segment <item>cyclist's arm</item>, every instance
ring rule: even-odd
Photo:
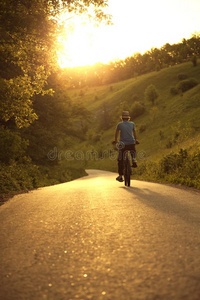
[[[136,142],[137,139],[136,132],[137,131],[133,130],[133,135]]]
[[[115,135],[115,142],[117,143],[118,142],[119,130],[116,130]]]

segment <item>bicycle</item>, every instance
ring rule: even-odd
[[[124,180],[121,181],[124,181],[125,186],[129,186],[130,188],[131,181],[132,167],[137,167],[137,165],[135,161],[133,161],[133,165],[131,167],[131,160],[130,156],[129,151],[133,151],[131,150],[133,149],[129,150],[128,149],[123,152],[123,174]],[[111,143],[116,147],[114,148],[119,150],[119,147],[123,145],[119,143],[116,142],[114,141]],[[137,139],[135,144],[138,145],[139,143],[139,142]],[[135,166],[134,164],[135,162]],[[118,147],[117,145],[118,144]],[[132,154],[131,155],[132,157]]]
[[[124,152],[123,157],[123,172],[124,182],[125,186],[130,186],[131,180],[131,176],[132,172],[131,167],[131,161],[130,157],[129,150],[128,150]],[[116,144],[118,144],[114,141],[113,140],[112,144],[115,145],[115,146],[118,150],[119,148],[120,143],[117,147]]]

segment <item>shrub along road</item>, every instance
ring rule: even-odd
[[[200,299],[200,203],[199,192],[153,183],[132,180],[132,187],[128,188],[122,184],[115,181],[116,174],[109,172],[89,170],[89,176],[71,182],[44,188],[32,191],[27,194],[18,195],[0,207],[0,255],[1,259],[0,270],[0,298],[5,300],[38,299],[58,300],[83,299],[111,299],[115,300],[144,299],[186,299],[195,300]]]

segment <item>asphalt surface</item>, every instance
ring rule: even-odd
[[[26,194],[18,195],[0,207],[0,300],[68,300],[106,299],[118,300],[141,299],[200,300],[200,192],[158,184],[132,180],[132,187],[128,188],[115,180],[116,174],[102,171],[88,170],[89,176],[67,183],[39,189]]]

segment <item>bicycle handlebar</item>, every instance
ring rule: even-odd
[[[112,144],[115,145],[120,142],[112,141]],[[136,145],[140,144],[138,140],[137,139],[135,145]]]

